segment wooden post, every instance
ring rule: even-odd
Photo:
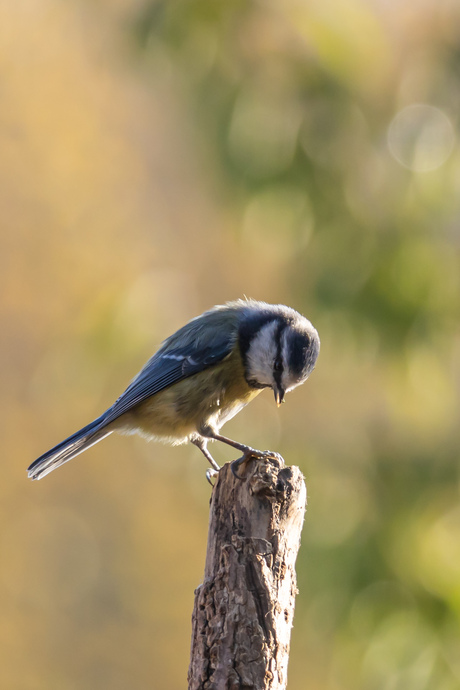
[[[297,589],[295,567],[306,506],[306,485],[298,467],[284,467],[281,460],[249,460],[239,471],[245,476],[243,480],[235,478],[228,463],[221,469],[212,494],[204,582],[196,589],[192,623],[191,658],[188,677],[189,690],[282,690],[286,688],[290,638]]]

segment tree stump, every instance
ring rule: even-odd
[[[190,690],[282,690],[286,688],[290,638],[297,589],[295,567],[306,506],[306,485],[298,467],[285,467],[281,460],[250,460],[243,469],[243,480],[235,478],[228,463],[220,471],[212,495],[204,582],[196,589],[192,625],[191,658],[188,677]]]

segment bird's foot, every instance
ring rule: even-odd
[[[219,473],[219,471],[215,469],[210,468],[206,470],[206,478],[209,484],[213,487],[214,487],[214,481],[212,480],[215,480]]]
[[[234,476],[239,479],[243,479],[245,478],[238,473],[239,468],[247,463],[250,459],[267,460],[274,460],[280,467],[284,466],[284,460],[280,454],[269,450],[263,451],[258,450],[248,447],[243,453],[241,457],[231,463],[231,470]]]

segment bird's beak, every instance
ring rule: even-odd
[[[275,400],[278,407],[284,402],[284,398],[285,392],[283,389],[279,388],[275,388],[274,391]]]

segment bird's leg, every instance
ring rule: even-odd
[[[282,465],[284,465],[284,460],[278,453],[270,451],[261,451],[235,441],[212,431],[207,432],[207,438],[208,438],[225,443],[243,452],[243,455],[239,458],[231,463],[231,469],[234,476],[240,479],[244,479],[238,473],[239,466],[246,464],[247,461],[252,458],[261,459],[273,459]]]
[[[199,448],[206,458],[212,467],[213,468],[206,471],[206,477],[208,482],[213,486],[212,479],[219,473],[220,467],[214,459],[210,453],[207,448],[207,440],[201,437],[198,437],[190,439],[193,444]]]
[[[214,459],[210,453],[207,448],[207,440],[202,437],[197,437],[190,439],[191,443],[198,447],[204,455],[214,470],[217,472],[220,470],[220,467]]]

